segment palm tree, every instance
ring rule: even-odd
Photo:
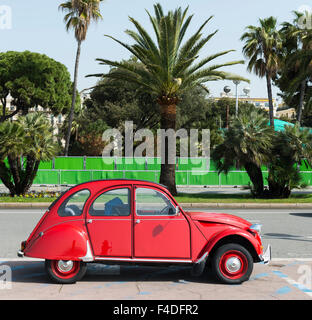
[[[267,125],[267,119],[259,111],[253,111],[250,113],[247,112],[239,114],[238,118],[235,118],[232,124],[227,131],[225,131],[224,141],[213,150],[212,155],[212,159],[216,164],[219,173],[223,172],[227,174],[233,168],[245,169],[253,185],[253,191],[256,196],[262,196],[264,189],[263,176],[261,166],[265,164],[269,161],[272,144],[272,138],[274,133],[271,127]]]
[[[303,160],[307,160],[310,164],[312,160],[312,134],[308,128],[300,128],[300,124],[298,123],[294,126],[285,126],[285,130],[275,134],[273,141],[273,147],[271,153],[272,154],[270,166],[271,168],[268,180],[270,195],[276,197],[284,197],[288,198],[292,189],[300,187],[301,181],[299,166]]]
[[[288,70],[293,70],[296,75],[289,84],[289,95],[293,95],[295,91],[299,90],[299,103],[297,113],[297,122],[301,125],[303,107],[306,91],[307,82],[310,75],[311,75],[312,59],[311,51],[312,47],[312,34],[311,29],[303,28],[300,24],[301,19],[305,16],[309,16],[310,13],[302,13],[294,11],[295,16],[292,23],[286,22],[282,23],[282,27],[280,31],[283,41],[283,53],[284,67],[283,65],[284,72],[288,72]]]
[[[253,26],[251,25],[247,27],[247,31],[242,35],[241,40],[245,42],[243,49],[244,55],[249,59],[248,68],[249,71],[254,73],[261,78],[266,77],[269,103],[269,109],[270,125],[274,127],[274,115],[272,91],[272,78],[274,78],[279,67],[279,53],[282,47],[281,37],[277,29],[277,21],[273,16],[265,19],[259,19],[260,26]]]
[[[42,113],[29,113],[28,115],[19,117],[17,121],[12,122],[6,121],[0,125],[0,177],[4,184],[9,190],[12,195],[19,194],[25,194],[31,186],[39,168],[40,161],[47,161],[52,159],[56,154],[58,150],[57,144],[53,141],[53,134],[48,120]],[[8,161],[6,165],[5,161],[6,157]]]
[[[65,152],[65,156],[69,155],[68,154],[69,145],[71,132],[71,128],[73,119],[77,93],[77,88],[78,70],[81,51],[81,46],[82,42],[86,39],[88,29],[92,21],[97,21],[102,18],[99,7],[102,0],[72,0],[61,4],[59,8],[67,13],[64,18],[66,25],[66,30],[74,29],[75,33],[75,37],[78,45],[77,49],[75,66],[74,77],[72,100],[68,124],[68,128],[66,137]]]
[[[126,30],[126,32],[134,41],[134,45],[129,45],[114,38],[110,37],[125,48],[140,61],[135,64],[127,61],[117,62],[104,59],[97,59],[101,64],[113,67],[110,73],[105,74],[89,75],[109,78],[113,81],[119,80],[126,81],[136,84],[141,90],[153,95],[159,106],[159,111],[161,116],[160,125],[163,130],[176,130],[176,109],[182,93],[199,86],[204,88],[203,83],[210,81],[230,79],[231,80],[247,80],[235,75],[219,70],[221,67],[235,65],[244,61],[236,61],[220,64],[213,64],[208,67],[206,65],[219,57],[228,53],[233,50],[225,51],[213,54],[202,60],[197,62],[199,52],[217,32],[203,36],[203,30],[212,17],[208,18],[200,27],[195,34],[183,43],[186,32],[191,22],[193,15],[187,17],[188,7],[184,11],[180,8],[165,15],[160,4],[154,4],[155,18],[147,11],[155,36],[156,43],[139,22],[132,18],[130,19],[137,31]],[[163,146],[160,182],[168,187],[172,194],[176,194],[175,175],[175,155],[170,154],[170,147],[167,138]]]

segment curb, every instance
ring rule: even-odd
[[[38,209],[46,209],[50,206],[51,202],[47,203],[0,203],[0,209],[33,209],[31,208]]]
[[[185,209],[190,209],[194,208],[199,209],[312,209],[312,203],[180,203],[181,207]],[[0,209],[46,209],[51,205],[50,201],[49,203],[0,203]]]
[[[195,208],[220,209],[312,209],[312,203],[184,203],[186,204],[181,203],[180,205],[184,208]]]

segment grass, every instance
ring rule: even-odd
[[[227,194],[209,193],[189,194],[181,193],[175,197],[178,203],[312,203],[312,194],[294,194],[288,199],[256,199],[252,198],[250,194]],[[53,197],[32,198],[24,197],[0,197],[0,203],[15,203],[19,202],[24,203],[29,203],[52,202],[57,198]]]
[[[0,203],[41,203],[48,203],[52,202],[57,198],[53,197],[45,197],[39,198],[21,197],[2,197],[4,196],[0,197]]]
[[[290,198],[286,199],[257,199],[253,198],[250,194],[228,194],[206,193],[199,194],[179,194],[175,199],[180,203],[312,203],[312,194],[293,194]]]

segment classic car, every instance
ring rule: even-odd
[[[271,246],[264,253],[260,232],[261,226],[252,224],[241,218],[227,214],[184,211],[164,185],[146,181],[122,179],[118,180],[105,180],[86,182],[70,188],[51,204],[26,241],[22,242],[17,255],[45,259],[46,272],[52,281],[63,284],[76,282],[85,275],[88,263],[154,265],[164,266],[171,265],[190,265],[193,275],[199,275],[211,268],[216,277],[222,282],[232,284],[241,283],[249,279],[253,269],[253,264],[259,262],[268,263],[271,258]]]

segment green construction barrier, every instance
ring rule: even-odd
[[[87,156],[86,160],[85,165],[86,170],[114,170],[115,168],[115,160],[113,157],[109,158],[88,158]]]
[[[147,170],[158,171],[161,169],[161,158],[156,158],[156,157],[154,158],[147,158]]]
[[[178,158],[177,163],[177,170],[182,171],[191,171],[195,170],[202,171],[208,171],[209,169],[208,164],[208,160],[205,158]]]
[[[89,181],[93,180],[92,179],[92,172],[90,171],[60,171],[60,184],[77,184]]]
[[[121,171],[92,171],[92,180],[115,179],[122,179],[123,177],[123,172]]]
[[[215,172],[196,172],[196,170],[195,170],[191,172],[184,171],[186,172],[182,172],[176,171],[176,184],[179,185],[215,185],[215,186],[219,185],[219,177],[217,173]]]
[[[147,181],[158,182],[158,175],[155,174],[155,172],[149,172],[145,171],[141,172],[139,171],[135,172],[131,171],[125,171],[125,178],[128,179],[145,180]]]
[[[248,184],[250,181],[248,174],[245,172],[230,172],[226,175],[222,173],[220,174],[221,178],[221,185],[248,185]]]
[[[308,162],[307,160],[303,160],[302,162],[301,160],[300,171],[311,171],[311,167]]]
[[[55,163],[54,164],[54,169],[61,170],[84,170],[84,158],[82,157],[58,157],[54,159]]]
[[[188,185],[188,181],[187,172],[176,171],[176,185]]]
[[[42,170],[44,171],[38,170],[37,174],[34,180],[33,184],[44,184],[42,185],[51,184],[59,184],[59,172],[55,170]]]
[[[116,158],[116,164],[117,170],[138,171],[146,170],[146,158],[141,158]]]
[[[49,161],[41,161],[39,166],[39,170],[52,170],[53,168],[53,161],[51,160]]]
[[[303,182],[310,186],[312,185],[312,172],[301,172],[301,177],[302,175]]]
[[[189,175],[189,185],[207,185],[218,186],[219,184],[219,176],[217,172],[210,172],[206,173],[198,172],[199,173],[194,172],[190,172]]]

